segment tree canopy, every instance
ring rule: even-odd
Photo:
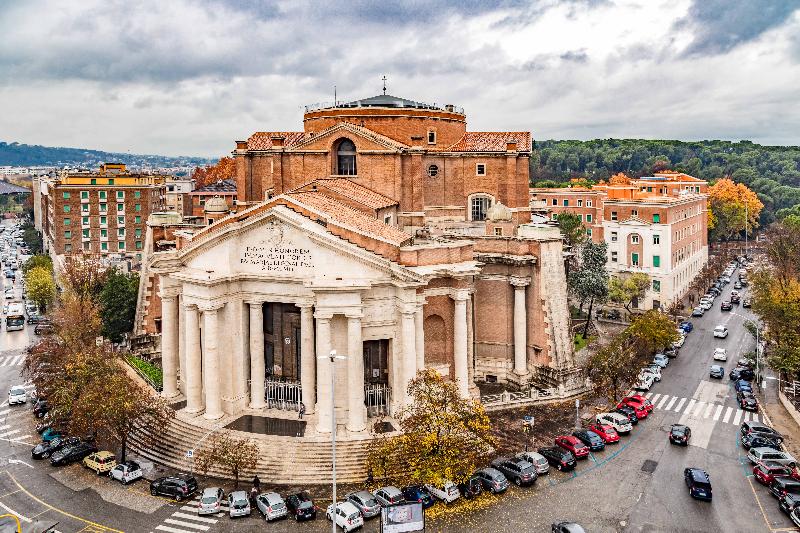
[[[622,304],[629,313],[633,300],[637,300],[644,297],[651,284],[650,276],[642,272],[638,272],[624,277],[612,276],[609,281],[608,298],[615,303]]]
[[[195,187],[198,188],[226,179],[235,179],[236,173],[235,160],[231,157],[223,157],[215,164],[202,167],[198,166],[192,172],[191,177],[195,182]]]
[[[102,334],[116,344],[121,342],[124,334],[132,331],[135,318],[139,279],[136,273],[124,274],[114,269],[107,274],[105,283],[99,295],[99,301],[101,305]]]
[[[728,178],[722,178],[709,187],[708,212],[709,219],[708,224],[711,240],[728,240],[745,230],[749,236],[753,229],[758,227],[760,212],[764,206],[755,193],[742,183],[736,183]]]
[[[53,301],[56,294],[56,287],[52,271],[40,265],[29,270],[25,274],[25,281],[28,298],[37,304],[40,309],[45,310]]]

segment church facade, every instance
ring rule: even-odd
[[[531,224],[528,197],[529,132],[466,132],[466,114],[454,106],[434,106],[381,94],[368,99],[306,109],[303,132],[257,132],[235,146],[237,200],[230,213],[205,225],[179,228],[170,233],[170,247],[148,254],[137,321],[138,333],[160,334],[163,394],[182,403],[182,415],[212,420],[234,420],[244,415],[281,416],[304,405],[309,435],[331,432],[331,406],[346,435],[366,435],[372,418],[392,416],[407,401],[406,386],[421,368],[433,368],[454,381],[463,397],[479,398],[478,382],[500,382],[513,388],[542,387],[580,388],[584,383],[573,357],[561,238],[556,228]]]

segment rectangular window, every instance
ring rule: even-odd
[[[82,204],[82,212],[86,212],[86,213],[90,212],[90,208],[89,204]]]
[[[654,214],[653,215],[653,223],[660,223],[660,214],[656,213]]]
[[[428,144],[435,144],[436,142],[436,132],[434,131],[428,131]]]
[[[502,236],[502,231],[503,231],[501,227],[495,227],[494,230],[494,235],[497,236]]]
[[[592,214],[586,214],[586,222],[592,223]]]
[[[106,212],[107,210],[107,204],[103,203],[99,204],[99,211],[102,212]]]
[[[591,228],[587,228],[586,231],[587,236],[591,237],[592,235],[592,230]]]
[[[141,222],[141,216],[135,216],[135,222],[136,224],[140,224]]]
[[[563,205],[564,207],[568,207],[569,206],[569,202],[568,199],[564,199],[563,201]]]
[[[142,242],[140,241],[136,241],[135,244],[135,246],[137,250],[141,250],[142,248]]]
[[[124,204],[122,203],[117,203],[117,211],[120,212],[124,211]]]
[[[66,253],[70,253],[72,250],[72,245],[68,243],[64,245],[64,250]]]
[[[578,214],[579,219],[582,223],[584,219],[584,218],[583,214]]]
[[[614,262],[618,262],[618,252],[616,251],[612,251],[611,254],[611,261]]]
[[[578,199],[577,202],[577,207],[582,207],[583,205],[583,201],[582,199]]]
[[[653,280],[652,283],[652,290],[655,292],[660,292],[661,284],[659,280]]]
[[[125,229],[123,228],[118,228],[118,236],[121,237],[125,237]]]
[[[618,240],[618,233],[616,232],[611,232],[611,242],[617,242]]]
[[[610,217],[612,221],[616,221],[618,219],[617,216],[617,212],[615,211],[611,211],[611,217]]]
[[[631,264],[634,266],[639,266],[639,254],[637,253],[632,253],[631,256]]]
[[[639,235],[635,235],[635,234],[631,236],[631,240],[632,244],[639,244]]]
[[[486,165],[482,163],[478,163],[477,165],[476,163],[476,175],[481,176],[487,175],[486,174]]]
[[[138,238],[140,238],[142,234],[142,229],[140,228],[135,228],[135,236]]]
[[[107,192],[105,191],[99,191],[99,199],[102,200],[106,200],[107,196]]]
[[[106,225],[107,223],[107,217],[105,216],[101,216],[100,219],[100,224],[102,225]]]
[[[68,205],[64,205],[63,208],[63,212],[68,213],[70,212],[71,207]]]
[[[115,181],[113,178],[109,178],[111,179],[108,179],[108,183],[109,185],[113,185]]]
[[[64,238],[66,239],[70,239],[72,238],[72,234],[71,231],[67,230],[68,231],[64,231]]]
[[[124,199],[124,192],[122,191],[116,191],[116,198],[119,199]]]
[[[71,223],[71,219],[69,218],[65,218],[64,221],[64,225],[70,225]]]
[[[107,238],[108,234],[108,233],[107,229],[102,229],[100,230],[101,238]]]
[[[63,198],[66,199],[70,199],[70,192],[63,192]]]
[[[660,235],[653,235],[653,244],[656,245],[660,244]]]
[[[141,204],[137,204],[139,203],[135,204],[135,211],[140,212],[141,210]]]
[[[557,206],[558,204],[558,202],[557,198],[553,198],[552,201],[552,205]]]
[[[101,250],[103,251],[107,251],[108,249],[108,243],[106,242],[101,242]]]
[[[83,229],[82,232],[82,237],[85,238],[89,238],[90,236],[89,231],[91,230],[87,229]]]
[[[486,215],[491,205],[491,199],[485,196],[476,196],[471,199],[471,220],[476,221],[482,221],[486,219]]]
[[[97,180],[93,178],[89,180],[91,185],[95,185],[97,184]]]
[[[134,198],[137,199],[141,198],[141,191],[137,191],[139,190],[135,191],[134,192]]]
[[[653,258],[653,267],[660,267],[660,256],[656,255],[654,255]]]
[[[125,241],[118,241],[118,250],[123,251],[125,248]]]
[[[82,216],[82,224],[84,225],[88,225],[90,224],[90,220],[89,217],[84,216],[83,218]]]
[[[592,200],[586,200],[586,207],[592,207]]]
[[[651,187],[647,187],[647,192],[653,192],[653,188]]]
[[[557,213],[551,213],[551,219],[552,221],[556,221],[557,219]]]
[[[631,216],[638,216],[638,210],[634,209],[631,212]]]
[[[81,199],[88,199],[89,197],[89,192],[87,191],[81,191]]]
[[[117,216],[117,225],[120,226],[124,226],[125,224],[125,217],[123,216]]]

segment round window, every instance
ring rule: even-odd
[[[437,176],[439,170],[437,165],[430,165],[428,168],[428,176],[433,177]]]

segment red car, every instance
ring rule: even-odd
[[[618,443],[620,439],[619,435],[613,427],[609,425],[591,424],[587,428],[600,436],[606,444]]]
[[[555,438],[555,444],[560,447],[572,452],[576,459],[587,458],[589,454],[589,448],[581,441],[576,437],[571,435],[567,436],[560,436]]]
[[[800,479],[800,474],[797,470],[782,464],[771,461],[767,461],[765,462],[756,464],[753,468],[752,471],[757,481],[762,484],[768,486],[778,477],[790,477],[794,479]]]
[[[653,404],[647,399],[639,394],[636,394],[623,398],[618,407],[622,405],[626,405],[632,408],[636,411],[636,414],[639,419],[646,418],[648,414],[652,412],[653,408]]]

